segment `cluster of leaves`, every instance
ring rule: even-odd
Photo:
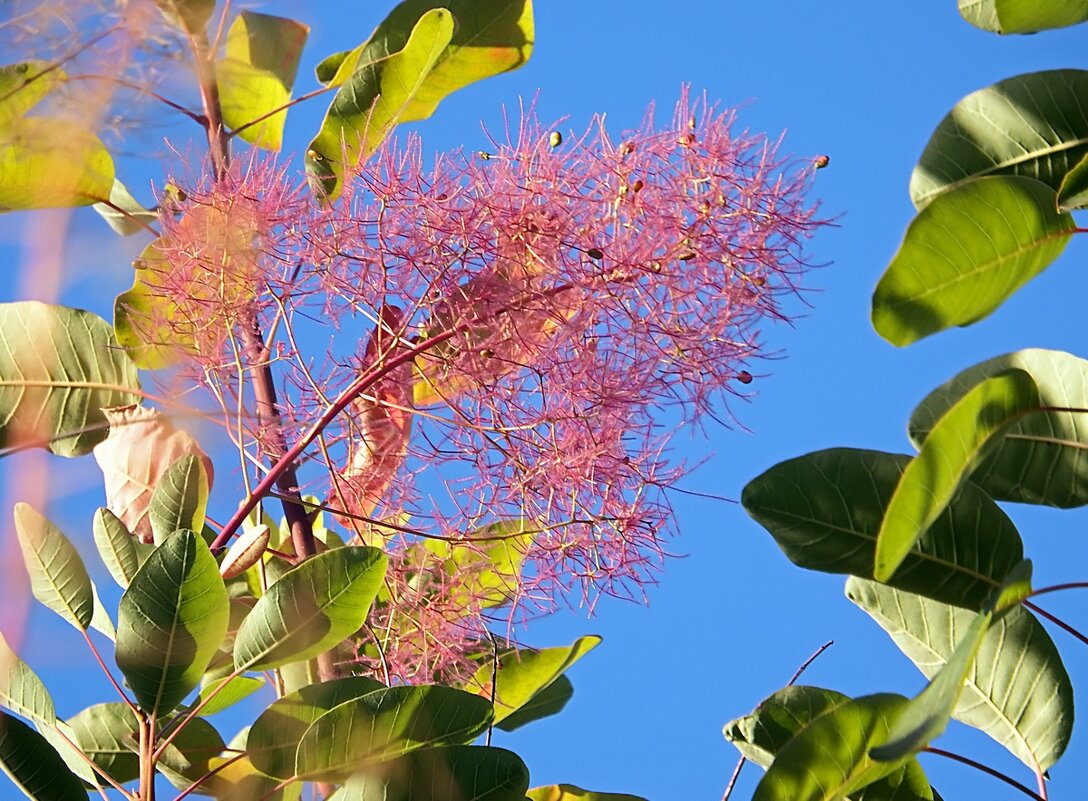
[[[760,354],[758,323],[776,316],[806,267],[800,245],[821,224],[805,197],[814,168],[783,161],[765,138],[731,131],[732,117],[684,94],[670,126],[644,125],[613,143],[600,121],[567,142],[525,113],[519,130],[489,153],[447,155],[425,172],[418,139],[399,150],[388,135],[399,123],[429,117],[448,93],[526,62],[534,38],[531,0],[404,0],[358,48],[329,56],[317,66],[318,90],[291,98],[308,27],[296,21],[243,10],[230,21],[213,0],[154,0],[155,20],[125,4],[89,15],[104,31],[60,58],[0,67],[0,209],[91,205],[121,235],[153,235],[135,263],[132,287],[117,296],[113,327],[90,312],[35,302],[0,304],[0,447],[42,447],[67,458],[93,453],[103,472],[108,505],[96,511],[92,530],[101,560],[123,592],[116,615],[107,612],[76,548],[42,513],[23,503],[14,512],[34,596],[79,630],[119,696],[62,721],[38,676],[0,639],[0,765],[29,797],[43,801],[85,798],[88,790],[151,801],[160,775],[182,791],[235,801],[299,798],[306,784],[339,801],[379,797],[397,801],[627,799],[561,785],[529,789],[528,769],[515,754],[489,745],[492,727],[509,730],[560,711],[574,690],[563,672],[600,642],[589,635],[564,648],[529,649],[489,630],[524,609],[547,610],[569,589],[634,594],[660,553],[671,520],[664,492],[680,476],[654,414],[664,406],[692,422],[753,379],[743,365]],[[209,152],[197,178],[168,182],[155,209],[142,207],[119,179],[105,140],[84,128],[59,136],[63,92],[78,96],[79,66],[102,38],[143,38],[149,31],[192,61],[200,111],[166,99],[154,85],[121,79],[201,126]],[[143,401],[181,395],[213,400],[242,465],[247,490],[225,524],[207,516],[213,466],[198,441]],[[297,101],[328,93],[332,102],[305,156],[309,190],[266,154],[282,147],[285,115]],[[267,686],[277,697],[228,742],[209,719]],[[330,326],[371,328],[358,347],[312,357],[315,315],[326,338]],[[110,638],[122,684],[88,635],[90,627]],[[158,395],[140,387],[140,369],[158,373]],[[280,524],[263,507],[277,496],[286,516]]]
[[[1088,504],[1084,415],[1088,407],[1088,361],[1068,353],[1034,349],[998,356],[963,371],[923,399],[908,422],[914,456],[845,448],[817,451],[776,465],[746,485],[742,500],[747,512],[769,531],[791,562],[808,569],[848,575],[846,596],[875,620],[930,681],[916,698],[883,693],[853,699],[832,690],[793,685],[764,700],[752,714],[727,724],[724,734],[747,757],[768,769],[754,794],[757,800],[938,799],[916,759],[954,718],[989,734],[1036,774],[1036,793],[1005,776],[1030,797],[1046,799],[1046,773],[1063,754],[1073,730],[1073,687],[1060,655],[1039,617],[1046,618],[1085,642],[1085,637],[1029,600],[1042,593],[1083,584],[1033,589],[1020,535],[997,501],[1070,508]],[[872,296],[872,324],[888,342],[901,346],[946,329],[976,323],[1057,258],[1077,228],[1071,212],[1088,207],[1084,183],[1088,170],[1088,72],[1069,69],[1015,76],[963,98],[937,127],[914,170],[909,191],[919,212]],[[1088,17],[1085,3],[961,2],[961,13],[971,24],[999,33],[1025,33],[1082,22]]]

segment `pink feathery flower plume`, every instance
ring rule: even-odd
[[[547,611],[573,591],[591,602],[600,592],[632,597],[653,574],[673,525],[666,493],[686,472],[669,452],[674,427],[725,411],[725,401],[752,380],[746,365],[761,355],[760,324],[787,317],[779,301],[795,292],[807,268],[801,245],[823,224],[806,198],[814,166],[784,161],[765,137],[733,131],[733,117],[683,93],[670,125],[658,129],[650,112],[640,128],[613,141],[600,119],[567,143],[525,112],[515,133],[486,153],[445,155],[426,168],[418,139],[386,144],[345,182],[345,196],[332,206],[300,203],[275,169],[258,165],[229,191],[264,223],[243,218],[267,301],[260,306],[266,327],[278,322],[287,335],[272,353],[287,366],[282,391],[287,438],[310,426],[340,389],[372,375],[322,441],[328,488],[316,488],[352,536],[384,547],[393,558],[387,588],[360,640],[359,665],[405,679],[455,677],[469,670],[490,619]],[[300,352],[322,326],[355,327],[361,319],[372,332],[345,352],[341,333],[320,362]],[[167,231],[171,254],[197,253],[181,224]],[[200,270],[201,304],[213,301],[219,285]],[[225,201],[218,185],[188,202],[214,206]],[[259,202],[279,195],[283,206]]]

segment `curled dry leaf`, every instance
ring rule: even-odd
[[[405,364],[393,368],[350,406],[351,417],[348,465],[337,477],[330,503],[357,518],[368,518],[381,501],[406,457],[411,427],[411,396],[412,378],[410,365]],[[362,369],[367,372],[378,366],[393,353],[403,325],[403,313],[395,307],[386,307],[382,312],[380,325],[376,327],[366,347]],[[358,527],[353,517],[338,516],[336,521],[350,529]]]
[[[234,541],[228,550],[220,566],[220,573],[223,579],[233,578],[244,572],[261,558],[269,546],[270,538],[270,531],[267,525],[261,524],[245,531]]]
[[[157,410],[136,405],[103,409],[110,426],[108,437],[93,449],[95,458],[103,472],[108,508],[120,519],[134,536],[146,544],[154,541],[149,515],[149,507],[153,491],[168,468],[181,457],[192,454],[199,457],[205,468],[210,486],[213,478],[212,464],[195,439],[186,432],[175,429],[167,417]]]

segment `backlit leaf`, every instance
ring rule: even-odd
[[[643,798],[631,795],[588,791],[570,784],[561,784],[534,788],[525,795],[531,801],[646,801]]]
[[[594,634],[578,638],[571,646],[534,650],[526,648],[506,652],[500,655],[497,673],[490,659],[484,662],[465,687],[489,699],[494,693],[495,711],[494,723],[499,723],[529,702],[534,696],[553,682],[576,662],[600,643],[602,639]]]
[[[138,383],[135,365],[118,347],[109,324],[87,311],[27,301],[0,304],[0,446],[9,447],[33,444],[63,456],[77,456],[88,452],[106,436],[106,417],[101,409],[133,403]]]
[[[127,588],[141,565],[133,536],[121,520],[107,508],[101,506],[95,513],[93,524],[93,533],[95,542],[103,562],[114,579],[122,589]]]
[[[290,19],[249,11],[242,11],[232,24],[227,34],[225,57],[216,63],[224,123],[231,129],[242,129],[239,135],[244,140],[272,150],[280,150],[287,109],[271,114],[278,109],[282,109],[289,101],[301,54],[309,32],[308,26]]]
[[[83,632],[89,627],[94,613],[94,597],[91,581],[77,550],[58,528],[44,516],[28,504],[20,502],[13,507],[17,536],[31,582],[31,590],[37,600]]]
[[[22,116],[32,108],[54,88],[66,79],[66,73],[60,68],[51,69],[49,62],[39,61],[27,61],[0,67],[0,126]]]
[[[887,507],[877,539],[873,575],[878,580],[886,582],[895,573],[921,535],[925,533],[947,507],[961,484],[967,480],[975,467],[999,442],[998,437],[1003,430],[1040,405],[1038,391],[1030,375],[1024,371],[1012,369],[986,379],[975,386],[951,407],[936,423],[923,443],[920,452],[906,467]]]
[[[1045,769],[1054,764],[1064,751],[1073,728],[1073,689],[1056,647],[1040,623],[1024,607],[1016,607],[993,623],[982,641],[952,717],[986,732],[1032,769]],[[889,635],[927,678],[932,678],[948,660],[976,619],[976,613],[862,579],[850,578],[846,586],[847,597],[869,614]]]
[[[197,454],[189,453],[183,455],[167,467],[155,485],[148,508],[148,515],[155,543],[159,545],[176,531],[183,529],[198,531],[203,527],[210,484],[208,472],[204,464],[208,459],[201,453]]]
[[[114,180],[114,162],[100,139],[84,127],[72,125],[71,121],[38,117],[21,117],[0,122],[0,211],[88,205],[109,199]]]
[[[964,19],[976,27],[1001,34],[1014,34],[1031,33],[1047,29],[1060,28],[1076,24],[1088,19],[1088,2],[1084,0],[1059,0],[1055,2],[1040,2],[1036,0],[958,0],[959,10]]]
[[[888,694],[878,694],[847,701],[834,707],[813,720],[783,746],[756,789],[752,801],[836,801],[852,795],[866,786],[891,774],[902,766],[893,763],[873,761],[868,754],[873,745],[883,742],[889,730],[908,702],[904,697]]]
[[[993,176],[973,180],[935,198],[910,224],[900,248],[877,285],[872,301],[872,323],[880,335],[899,347],[954,326],[966,326],[985,318],[1026,282],[1037,275],[1060,255],[1076,226],[1070,214],[1057,211],[1056,191],[1033,179],[1014,176]]]
[[[52,726],[56,720],[56,714],[53,702],[44,684],[28,665],[17,656],[0,632],[0,704],[8,709],[40,726]]]
[[[80,780],[70,771],[55,749],[39,734],[16,718],[0,711],[0,767],[27,796],[35,801],[82,801],[87,795]]]

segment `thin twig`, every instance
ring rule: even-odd
[[[821,646],[814,652],[801,664],[787,683],[787,687],[793,686],[809,666],[825,651],[834,644],[834,640],[829,640]],[[728,801],[734,789],[742,769],[748,758],[742,755],[736,764],[723,795],[722,801]]]
[[[1069,633],[1084,644],[1088,645],[1088,637],[1077,629],[1051,613],[1028,601],[1024,601],[1023,606],[1033,611],[1037,614],[1045,618]]]
[[[964,756],[928,745],[923,751],[951,759],[975,768],[1019,790],[1036,801],[1046,801],[1045,790],[1043,795],[1038,794],[1014,779],[984,764]]]

